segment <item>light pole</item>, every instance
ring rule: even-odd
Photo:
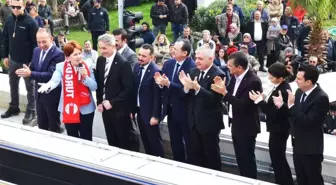
[[[123,18],[124,4],[124,0],[118,0],[118,16],[119,24],[119,28],[123,28]]]

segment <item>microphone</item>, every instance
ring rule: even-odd
[[[77,71],[78,77],[78,82],[81,82],[81,78],[82,76],[80,72],[79,72],[81,68],[82,70],[83,64],[81,63],[79,63]]]

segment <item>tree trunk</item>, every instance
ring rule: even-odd
[[[57,0],[50,0],[50,5],[53,12],[53,14],[57,14],[58,10],[57,3],[58,5]]]

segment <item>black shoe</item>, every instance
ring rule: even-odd
[[[28,109],[25,115],[23,120],[22,121],[23,125],[27,125],[31,123],[32,121],[36,119],[35,111],[30,111]]]
[[[14,115],[18,115],[20,113],[20,109],[18,108],[8,108],[6,112],[2,114],[1,113],[1,118],[8,118]]]

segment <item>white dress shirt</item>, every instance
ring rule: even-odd
[[[262,39],[262,34],[263,36],[262,30],[263,32],[262,28],[261,21],[258,21],[254,20],[254,41],[261,41]]]
[[[141,76],[140,81],[139,87],[137,93],[137,106],[140,107],[140,105],[139,92],[141,85],[142,81],[148,67],[150,63],[147,64],[143,66],[143,67]]]
[[[236,79],[236,80],[233,93],[232,95],[235,96],[238,89],[242,80],[249,70],[249,68],[248,68],[240,75],[235,77]],[[233,113],[232,108],[233,110],[231,103],[229,106],[229,117],[232,118],[233,118],[233,114],[232,111]]]

